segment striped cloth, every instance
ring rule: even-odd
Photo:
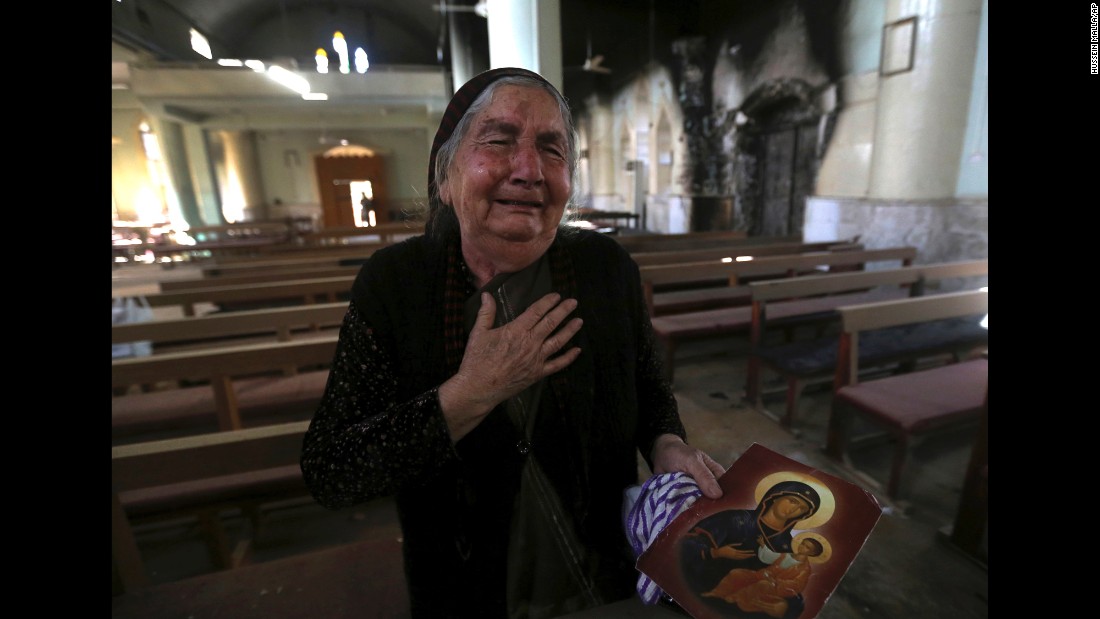
[[[626,491],[624,503],[624,526],[635,557],[639,557],[653,542],[661,531],[681,513],[694,503],[702,493],[693,478],[682,472],[651,476],[642,486],[633,486]],[[636,588],[640,598],[648,606],[658,602],[663,592],[646,574],[640,572]]]

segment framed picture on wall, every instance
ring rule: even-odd
[[[917,17],[913,16],[886,24],[884,27],[880,68],[880,75],[887,76],[905,72],[912,70],[914,65],[916,35],[917,27]]]

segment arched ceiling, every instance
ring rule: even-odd
[[[330,47],[334,30],[342,31],[351,49],[362,45],[369,54],[372,69],[451,71],[451,34],[459,31],[465,51],[488,62],[487,20],[471,11],[477,0],[237,0],[119,0],[112,3],[113,85],[124,81],[135,63],[196,66],[206,62],[192,50],[187,30],[193,26],[207,37],[216,58],[255,59],[293,64],[304,71],[312,70],[317,47]],[[650,61],[667,54],[670,40],[696,25],[699,0],[560,0],[564,94],[576,105],[593,92],[611,93],[629,81]],[[194,96],[173,95],[173,100],[160,102],[180,111],[179,117],[201,119],[229,113],[253,105],[242,96],[226,102],[217,97],[203,101],[202,86],[194,87]],[[604,56],[602,65],[611,69],[609,74],[581,70],[590,54]],[[349,107],[370,104],[365,95],[356,99],[346,98]]]

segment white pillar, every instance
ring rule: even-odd
[[[907,68],[904,50],[908,49],[908,38],[899,45],[884,45],[885,68],[898,71],[879,77],[876,125],[870,177],[870,198],[933,199],[952,197],[955,191],[961,150],[965,133],[982,6],[982,0],[888,0],[886,11],[886,23],[916,16],[916,27],[912,34],[913,50],[911,68]],[[904,28],[893,34],[905,34]]]
[[[559,0],[487,0],[490,68],[496,68],[509,66],[525,68],[539,73],[561,91],[563,87],[560,6]]]

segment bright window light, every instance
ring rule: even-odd
[[[238,59],[218,59],[217,62],[220,66],[231,67],[243,67],[244,63]]]
[[[369,67],[369,61],[366,51],[361,47],[357,47],[354,54],[356,71],[360,74],[366,73]]]
[[[194,28],[190,28],[190,38],[192,49],[201,55],[208,59],[212,59],[212,54],[210,46],[206,38]]]
[[[259,60],[245,60],[244,63],[245,66],[250,68],[254,71],[260,73],[264,73],[266,68],[263,62]]]
[[[346,55],[347,51],[347,45],[344,36],[341,31],[336,31],[333,36],[332,42],[334,50],[339,54]]]
[[[339,57],[339,69],[342,74],[350,74],[350,61],[348,57],[348,48],[342,32],[336,31],[333,36],[332,44]]]
[[[266,75],[273,80],[290,89],[298,93],[303,95],[310,92],[310,85],[306,79],[288,70],[276,65],[272,65],[267,70]]]
[[[315,57],[317,72],[323,74],[328,74],[329,64],[328,57],[326,51],[322,48],[318,48],[315,53]]]

